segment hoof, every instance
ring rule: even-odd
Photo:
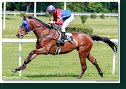
[[[81,79],[81,77],[77,77],[77,79]]]
[[[100,73],[100,76],[103,77],[103,73]]]
[[[82,76],[79,75],[77,78],[77,79],[81,79]]]
[[[25,70],[26,69],[26,65],[22,65],[21,68],[21,70]]]
[[[11,72],[16,73],[18,71],[16,69],[12,69]]]

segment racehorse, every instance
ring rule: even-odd
[[[36,46],[34,50],[32,50],[24,61],[24,63],[20,66],[12,70],[12,72],[16,72],[25,69],[27,64],[31,61],[37,56],[40,54],[44,54],[46,55],[50,54],[55,55],[56,50],[58,46],[57,45],[57,40],[60,36],[60,34],[57,30],[53,29],[47,24],[34,17],[29,16],[31,17],[22,16],[23,18],[23,19],[20,26],[18,31],[16,35],[18,38],[22,38],[27,34],[32,31],[33,31],[37,38]],[[68,53],[74,50],[75,49],[77,50],[79,55],[81,67],[81,72],[78,78],[81,78],[87,68],[86,62],[86,58],[95,66],[100,76],[103,77],[103,73],[98,64],[96,60],[91,54],[90,52],[93,45],[93,40],[98,41],[102,41],[106,43],[111,47],[114,52],[117,52],[117,48],[115,43],[110,40],[109,38],[97,36],[95,35],[90,36],[90,35],[80,32],[72,32],[73,39],[73,43],[72,43],[68,41],[64,43],[65,44],[60,46],[61,50],[59,54],[63,54]]]

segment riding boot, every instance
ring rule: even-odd
[[[63,44],[64,44],[65,38],[65,32],[62,32],[61,35],[61,39],[60,43]]]

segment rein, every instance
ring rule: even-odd
[[[26,35],[27,34],[32,31],[38,30],[39,28],[43,28],[42,29],[41,36],[38,38],[42,39],[40,38],[45,38],[55,40],[57,40],[57,37],[56,39],[54,33],[51,33],[55,31],[50,31],[50,29],[49,28],[45,29],[42,27],[46,27],[44,25],[36,26],[33,25],[33,28],[30,28],[31,25],[29,21],[28,23],[28,18],[25,19],[23,19],[20,25],[20,27],[24,28],[25,30]],[[59,29],[58,32],[60,35],[61,36]],[[36,23],[31,23],[34,24]],[[54,29],[56,30],[55,27]],[[35,20],[36,20],[36,19],[35,18]],[[48,30],[47,31],[47,29],[48,29]],[[57,33],[57,32],[56,31],[56,33]],[[52,34],[54,35],[51,35]],[[54,37],[51,37],[52,36]],[[41,30],[41,29],[40,29],[40,30]]]
[[[28,21],[28,18],[24,19],[23,19],[20,25],[20,27],[24,28],[26,32],[27,33],[28,33],[33,30],[35,30],[39,28],[44,26],[45,25],[41,26],[38,26],[33,29],[30,29],[30,25]]]

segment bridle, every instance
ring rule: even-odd
[[[27,34],[32,31],[39,29],[40,27],[44,27],[42,26],[38,26],[33,29],[30,29],[30,25],[28,21],[28,19],[27,17],[24,21],[23,19],[20,25],[20,27],[24,28],[25,30],[25,34]]]

